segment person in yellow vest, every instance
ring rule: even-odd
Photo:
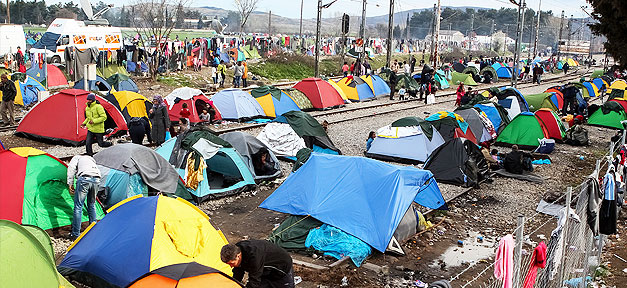
[[[96,103],[95,94],[91,93],[87,96],[87,102],[85,110],[85,121],[81,124],[81,128],[87,129],[86,148],[86,152],[89,156],[93,155],[92,145],[95,139],[100,147],[107,147],[112,146],[112,143],[108,142],[103,139],[105,131],[105,126],[104,124],[107,118],[105,111],[102,105],[97,102]]]

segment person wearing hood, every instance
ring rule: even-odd
[[[104,148],[112,146],[112,143],[104,141],[105,126],[105,122],[107,119],[107,115],[102,105],[97,102],[94,94],[90,93],[87,97],[87,103],[85,109],[85,119],[81,126],[82,129],[87,129],[86,143],[86,153],[91,157],[93,154],[92,146],[95,139],[99,146]]]
[[[151,135],[152,139],[157,145],[161,145],[165,141],[167,129],[170,127],[170,121],[167,107],[164,102],[162,97],[159,95],[155,95],[153,98],[153,108],[149,112],[149,116],[152,126]]]

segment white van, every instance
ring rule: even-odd
[[[114,50],[119,50],[123,44],[121,31],[119,27],[115,27],[100,25],[87,25],[82,21],[78,21],[73,19],[57,18],[51,24],[38,42],[34,44],[30,51],[32,54],[44,53],[44,49],[48,50],[46,56],[48,62],[57,63],[64,62],[64,54],[66,46],[74,46],[81,51],[95,46],[99,51]]]
[[[4,24],[0,24],[0,58],[4,57],[8,53],[17,53],[17,47],[21,47],[22,49],[26,49],[25,35],[24,34],[23,27],[20,25]]]

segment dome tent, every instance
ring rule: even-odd
[[[444,141],[448,141],[454,138],[464,138],[469,140],[477,144],[477,140],[471,129],[469,129],[468,123],[459,115],[455,113],[447,111],[440,111],[429,116],[425,120],[430,122],[438,131],[443,137]]]
[[[606,102],[591,115],[588,120],[589,125],[604,127],[622,130],[625,129],[623,124],[620,122],[627,120],[627,115],[624,109],[621,104],[615,101],[611,100]]]
[[[171,198],[163,196],[143,197],[138,195],[123,201],[109,210],[107,216],[97,223],[92,223],[68,249],[67,253],[58,267],[59,272],[68,278],[89,287],[125,287],[145,274],[165,266],[182,263],[195,262],[217,269],[230,276],[231,268],[220,260],[220,251],[223,245],[228,243],[222,232],[210,223],[209,217],[192,204],[180,198]]]
[[[302,80],[292,87],[304,93],[311,102],[315,109],[326,109],[330,108],[344,105],[344,101],[337,91],[327,82],[319,78],[307,78]]]
[[[372,75],[368,74],[367,75],[363,75],[359,77],[363,80],[364,80],[373,92],[374,96],[377,97],[390,96],[388,95],[392,92],[390,88],[384,80],[380,77],[376,75]]]
[[[208,98],[205,95],[201,90],[188,87],[181,87],[174,90],[164,98],[164,100],[168,107],[168,114],[171,122],[178,122],[180,118],[180,112],[184,103],[186,102],[191,113],[189,119],[191,123],[197,123],[201,122],[199,116],[204,108],[212,107],[215,112],[214,120],[221,120],[222,118],[219,109],[217,109],[213,102]]]
[[[112,87],[111,86],[105,79],[97,75],[96,80],[89,80],[88,79],[87,84],[89,88],[89,91],[110,91]],[[77,89],[86,90],[85,88],[85,84],[83,79],[79,79],[81,80],[75,82],[73,89]]]
[[[247,120],[266,116],[264,110],[251,94],[245,92],[239,89],[224,89],[212,96],[211,99],[216,108],[219,110],[223,119],[236,120]]]
[[[372,100],[375,96],[368,84],[362,79],[358,77],[348,76],[339,80],[336,84],[346,95],[349,100],[354,101],[359,101]]]
[[[522,112],[513,119],[498,136],[496,140],[496,144],[511,145],[517,145],[522,149],[535,149],[540,144],[538,140],[545,138],[549,138],[546,129],[532,112]]]
[[[168,161],[151,149],[144,146],[131,143],[124,143],[109,147],[97,153],[93,156],[101,173],[100,190],[105,192],[98,194],[101,203],[107,210],[119,202],[127,198],[137,195],[148,195],[149,192],[160,192],[166,194],[175,195],[183,198],[187,200],[191,200],[191,195],[186,189],[178,173],[172,167]]]
[[[35,105],[23,118],[20,122],[15,135],[39,141],[49,142],[67,145],[76,146],[83,145],[88,131],[79,127],[85,120],[85,109],[89,92],[83,90],[73,89],[65,89],[49,97]],[[114,129],[109,135],[128,129],[123,115],[117,108],[105,99],[96,94],[96,101],[102,105],[107,115],[107,119],[105,122],[105,129]]]
[[[476,145],[467,139],[460,138],[456,138],[448,141],[436,149],[426,161],[423,169],[431,171],[438,182],[464,186],[465,187],[471,187],[477,185],[482,180],[486,178],[489,171],[488,165],[482,153]]]
[[[496,138],[496,132],[493,126],[491,121],[488,119],[487,115],[477,108],[471,107],[468,108],[464,107],[460,107],[454,112],[462,117],[463,117],[464,121],[468,123],[470,129],[475,136],[477,140],[477,142],[481,143],[490,141]]]
[[[253,175],[239,153],[227,142],[217,136],[207,128],[202,126],[196,126],[174,138],[168,140],[155,151],[168,161],[176,170],[181,178],[186,178],[189,162],[192,158],[197,166],[201,158],[207,166],[202,169],[202,176],[195,187],[191,186],[190,179],[186,179],[186,185],[196,203],[200,203],[206,200],[240,193],[254,187],[255,183]]]
[[[5,219],[21,224],[33,225],[44,229],[48,229],[70,225],[73,217],[73,200],[67,185],[67,166],[60,160],[38,149],[27,147],[21,147],[0,151],[0,202],[0,219]],[[103,216],[102,210],[97,204],[96,208],[98,219]],[[87,209],[83,209],[82,221],[88,221]]]
[[[112,91],[104,97],[104,98],[116,107],[122,114],[127,122],[133,117],[143,117],[148,118],[148,114],[153,105],[148,99],[140,94],[130,91]]]
[[[42,84],[47,85],[48,88],[53,88],[67,86],[68,83],[63,73],[57,66],[50,64],[46,64],[46,66],[41,68],[36,64],[31,66],[26,72],[27,75],[33,78]]]
[[[395,121],[391,124],[378,129],[377,136],[373,141],[370,148],[365,155],[366,157],[383,160],[404,163],[419,163],[424,162],[435,149],[444,143],[444,139],[431,123],[417,117],[406,117]]]
[[[286,93],[282,90],[273,86],[261,86],[263,87],[258,87],[251,90],[250,93],[260,105],[264,112],[265,116],[276,118],[277,116],[290,111],[300,111],[300,109],[290,95]]]
[[[199,264],[194,261],[189,263],[182,263],[165,266],[149,272],[133,282],[128,288],[187,288],[204,287],[227,288],[243,288],[243,285],[225,273],[216,269]]]
[[[542,108],[534,113],[536,117],[544,127],[547,132],[548,137],[559,141],[563,140],[566,134],[566,130],[562,122],[557,114],[553,110],[546,108]]]
[[[108,77],[106,81],[116,90],[119,91],[124,91],[139,92],[139,89],[136,84],[128,75],[116,73],[117,74],[111,75],[113,76]]]
[[[229,132],[218,136],[231,144],[240,155],[251,172],[255,180],[259,181],[264,180],[271,180],[282,175],[281,169],[279,161],[271,150],[266,147],[262,142],[250,134],[242,132]],[[264,149],[267,151],[269,156],[266,160],[275,170],[276,172],[269,175],[258,175],[255,167],[261,165],[258,153],[259,153]]]

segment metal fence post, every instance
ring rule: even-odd
[[[521,263],[522,261],[522,251],[524,224],[524,216],[519,214],[517,221],[517,229],[515,233],[516,235],[516,244],[514,252],[514,274],[513,287],[519,287],[521,271],[522,267]]]
[[[559,276],[558,283],[562,283],[564,278],[564,274],[566,273],[565,269],[566,251],[568,249],[567,244],[568,244],[566,238],[568,234],[569,227],[570,213],[572,197],[572,187],[567,187],[567,196],[565,205],[566,211],[566,216],[565,214],[566,220],[562,232],[561,231],[562,237],[561,245],[562,247],[561,264]]]

